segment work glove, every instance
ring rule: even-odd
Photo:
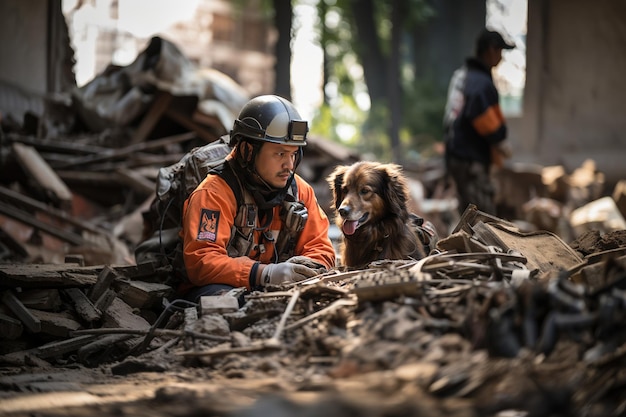
[[[264,286],[269,285],[279,285],[297,282],[315,276],[319,274],[316,270],[304,265],[290,262],[281,262],[283,263],[267,264],[262,273],[261,283],[260,284]]]
[[[285,262],[304,265],[312,269],[316,270],[318,274],[321,274],[327,272],[326,267],[322,264],[308,257],[304,256],[294,256],[290,258]]]

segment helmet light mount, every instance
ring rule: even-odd
[[[289,124],[288,133],[288,137],[290,141],[299,142],[306,142],[306,136],[308,132],[308,125],[307,121],[297,120],[291,120]]]

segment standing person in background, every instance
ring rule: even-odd
[[[498,32],[483,29],[477,38],[475,48],[475,56],[467,58],[463,66],[455,71],[450,82],[444,118],[445,157],[447,173],[454,181],[456,186],[459,212],[462,214],[470,203],[475,204],[480,211],[495,215],[496,211],[494,198],[495,188],[490,176],[492,166],[502,167],[505,158],[510,157],[510,152],[506,144],[507,126],[499,104],[499,94],[494,84],[491,71],[502,60],[502,49],[513,49],[515,45],[507,43]]]
[[[259,289],[269,285],[290,284],[322,273],[335,266],[335,251],[328,236],[329,220],[319,205],[312,187],[295,172],[307,143],[308,123],[303,120],[290,102],[279,96],[266,95],[253,98],[242,109],[230,133],[230,143],[233,149],[222,165],[211,171],[186,200],[183,211],[183,227],[181,233],[183,244],[182,255],[188,278],[179,290],[190,301],[197,302],[201,296],[220,294],[234,288]]]

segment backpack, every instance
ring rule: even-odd
[[[219,139],[203,146],[192,149],[178,162],[172,165],[160,168],[156,179],[156,196],[151,205],[150,210],[153,214],[154,220],[157,224],[153,224],[154,230],[161,230],[181,226],[182,211],[185,200],[211,170],[223,164],[227,155],[231,152],[228,136],[223,136]]]
[[[160,279],[162,283],[173,286],[177,285],[181,278],[187,276],[182,261],[179,233],[181,228],[183,205],[190,193],[194,190],[210,171],[223,164],[226,157],[231,151],[229,136],[225,135],[213,142],[203,146],[194,148],[182,157],[180,161],[169,166],[160,168],[156,179],[156,195],[151,203],[148,211],[143,213],[144,223],[144,239],[135,249],[135,257],[137,264],[150,262],[170,270]]]

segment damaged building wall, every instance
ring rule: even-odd
[[[76,84],[73,70],[74,60],[74,53],[70,45],[67,27],[61,8],[61,0],[40,1],[32,0],[21,1],[17,0],[8,0],[0,3],[0,70],[0,120],[9,121],[19,124],[27,124],[25,117],[30,114],[39,117],[51,111],[52,102],[62,99],[54,94],[70,91]]]
[[[524,114],[521,119],[511,120],[510,127],[512,139],[519,148],[516,157],[547,164],[563,163],[568,169],[579,165],[585,158],[594,158],[599,169],[606,173],[609,182],[626,177],[623,163],[626,153],[622,145],[626,128],[626,120],[622,116],[623,94],[626,89],[626,80],[623,75],[626,70],[626,57],[623,53],[626,42],[626,3],[618,0],[608,0],[592,3],[582,0],[553,0],[542,2],[528,2],[527,77],[524,101]]]
[[[0,57],[0,81],[15,84],[23,89],[33,93],[45,93],[47,89],[47,46],[48,30],[47,19],[49,5],[53,2],[45,2],[33,0],[8,0],[0,2],[0,14],[1,18],[0,31]]]

